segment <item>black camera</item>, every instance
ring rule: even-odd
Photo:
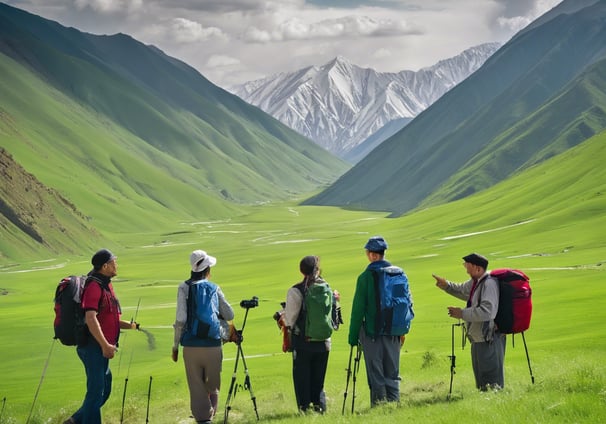
[[[281,302],[280,304],[282,308],[280,311],[276,311],[273,316],[273,318],[275,321],[279,321],[281,317],[284,312],[286,306],[286,302]]]
[[[254,308],[258,306],[258,297],[254,296],[253,295],[252,299],[244,300],[241,301],[240,304],[241,307],[247,309]]]

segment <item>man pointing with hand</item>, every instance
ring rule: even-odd
[[[494,322],[498,309],[499,299],[499,282],[488,274],[488,260],[482,255],[473,253],[463,257],[464,266],[470,279],[463,283],[459,284],[448,281],[442,277],[432,274],[436,282],[436,286],[453,296],[466,301],[466,308],[448,306],[448,315],[456,319],[463,319],[467,326],[467,336],[471,343],[471,350],[472,364],[477,388],[484,391],[490,388],[495,389],[500,389],[504,387],[504,361],[506,340],[505,335],[499,333]]]

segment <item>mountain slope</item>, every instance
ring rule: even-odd
[[[14,160],[4,149],[0,147],[0,177],[3,183],[0,187],[0,227],[2,231],[2,239],[0,243],[0,260],[12,257],[18,252],[33,256],[40,251],[40,246],[54,253],[59,251],[75,254],[79,248],[86,247],[92,248],[92,243],[101,241],[101,236],[86,222],[87,218],[78,211],[77,207],[55,190],[49,189],[42,184],[32,175],[28,173],[20,166]],[[84,232],[87,236],[80,241],[76,237]]]
[[[70,29],[0,3],[0,145],[24,173],[31,175],[44,190],[58,193],[57,200],[47,200],[52,205],[72,204],[76,215],[57,214],[57,226],[40,220],[38,234],[53,232],[61,226],[67,230],[42,240],[6,215],[0,216],[0,224],[14,235],[14,241],[1,237],[2,251],[10,245],[25,252],[37,243],[39,249],[60,250],[86,237],[87,229],[95,228],[100,239],[119,228],[140,231],[186,220],[227,218],[239,212],[241,204],[290,198],[328,184],[344,171],[348,165],[263,112],[210,83],[189,66],[165,55],[156,48],[145,46],[125,35],[95,36]],[[2,193],[2,202],[26,216],[37,216],[31,203],[19,201],[17,193],[27,187],[18,185]],[[71,220],[79,221],[79,225],[70,225]]]
[[[465,50],[459,55],[418,71],[403,71],[396,73],[383,73],[370,69],[364,69],[352,64],[343,57],[338,57],[323,66],[311,66],[295,72],[279,74],[230,88],[233,92],[248,102],[258,106],[287,125],[339,156],[357,160],[358,156],[348,153],[387,124],[407,118],[413,118],[449,90],[476,70],[499,47],[498,43],[488,43]]]
[[[508,177],[517,170],[559,153],[606,127],[606,123],[601,117],[606,104],[580,98],[573,109],[554,100],[575,85],[584,85],[585,71],[595,64],[591,73],[601,74],[602,63],[595,63],[606,55],[606,28],[603,24],[606,14],[606,2],[600,2],[568,15],[552,12],[553,18],[514,38],[500,49],[474,74],[446,94],[399,132],[383,143],[326,190],[304,203],[390,211],[396,216],[417,207],[451,200],[472,194]],[[565,138],[566,131],[574,137],[563,143],[557,139],[560,134]],[[524,121],[526,129],[525,134],[513,130]],[[567,131],[575,125],[584,131]],[[530,127],[534,137],[526,137]]]
[[[328,182],[347,167],[283,125],[209,82],[189,66],[165,55],[157,49],[148,47],[125,35],[97,36],[82,33],[3,5],[0,9],[0,33],[3,41],[1,51],[33,70],[57,89],[111,120],[158,149],[197,169],[207,181],[217,180],[222,168],[230,166],[230,176],[221,175],[222,184],[208,184],[207,188],[218,193],[225,189],[232,200],[249,202],[274,197],[283,198],[288,192],[311,189],[315,184]],[[285,157],[283,161],[268,166],[270,158]],[[246,187],[243,182],[253,183]]]

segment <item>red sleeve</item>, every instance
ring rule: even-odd
[[[100,301],[102,294],[102,290],[99,284],[94,282],[90,282],[86,287],[83,293],[82,297],[81,306],[85,311],[89,310],[93,310],[98,311]]]

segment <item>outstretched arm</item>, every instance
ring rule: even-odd
[[[433,277],[436,281],[436,286],[441,289],[444,290],[448,287],[448,283],[446,279],[442,277],[432,274]]]

